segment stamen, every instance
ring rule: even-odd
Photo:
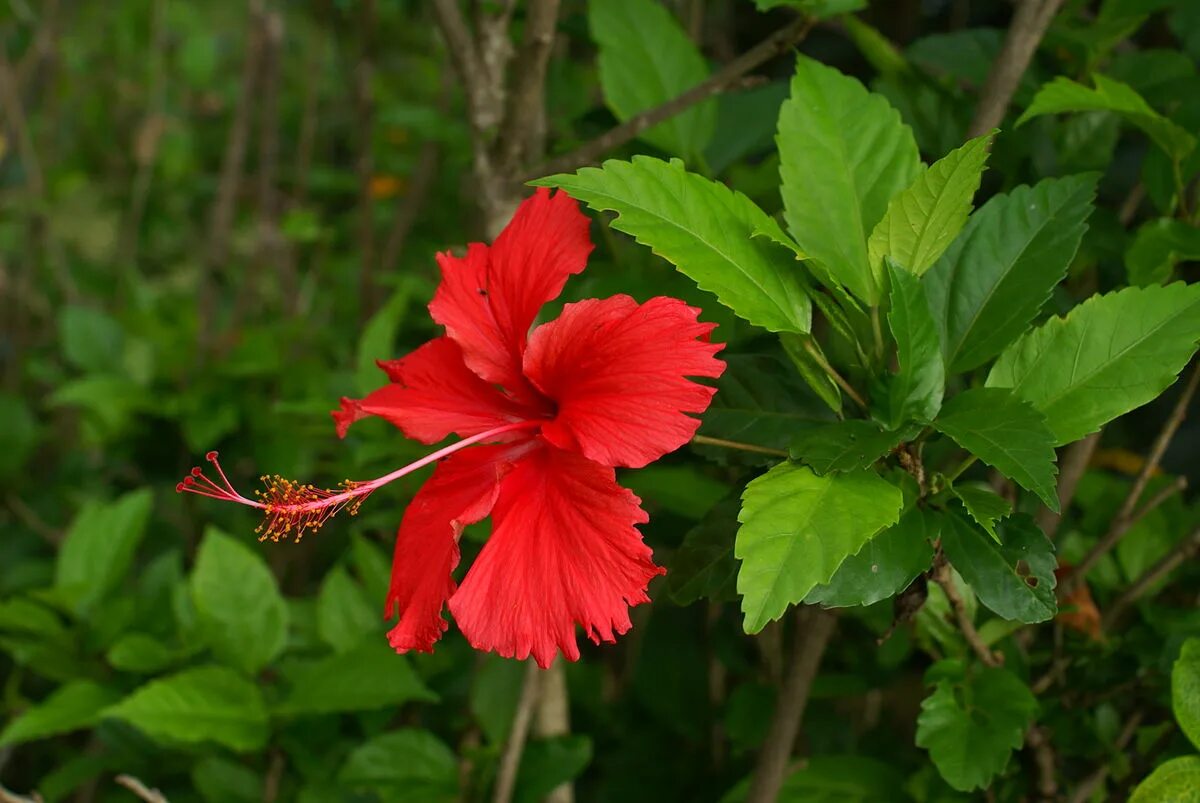
[[[259,478],[265,488],[254,492],[255,500],[238,493],[219,464],[217,451],[209,451],[205,459],[213,465],[220,482],[210,479],[200,467],[195,467],[176,486],[176,491],[252,507],[264,511],[264,520],[256,529],[260,542],[269,539],[275,542],[291,536],[298,543],[305,533],[318,531],[331,517],[346,509],[352,517],[371,493],[380,487],[441,459],[463,448],[507,432],[538,427],[539,421],[524,421],[506,425],[466,438],[379,478],[364,482],[343,480],[336,489],[325,489],[272,475]]]

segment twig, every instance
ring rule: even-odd
[[[785,777],[803,716],[821,660],[835,628],[836,620],[833,614],[818,607],[801,605],[794,615],[796,625],[790,666],[778,699],[767,736],[760,751],[745,803],[773,803],[776,799]]]
[[[806,336],[803,340],[803,347],[818,365],[863,411],[869,411],[869,406],[865,400],[853,387],[828,361],[814,343],[812,337]]]
[[[692,439],[693,443],[774,456],[788,458],[788,452],[782,450],[734,441],[699,435],[695,435]]]
[[[988,647],[976,629],[967,612],[965,603],[954,583],[949,564],[942,559],[935,570],[934,579],[942,588],[951,606],[960,629],[968,644],[984,664],[991,667],[1003,666],[1003,656],[995,653]]]
[[[63,539],[63,533],[46,522],[37,512],[14,493],[10,492],[5,497],[6,504],[21,521],[50,545],[57,546],[61,544]]]
[[[1037,786],[1038,793],[1043,800],[1050,801],[1054,800],[1058,792],[1056,756],[1051,742],[1043,731],[1037,724],[1033,724],[1028,729],[1025,736],[1025,743],[1033,752],[1038,777]]]
[[[999,55],[993,63],[981,93],[981,97],[967,134],[968,138],[978,137],[999,126],[1022,78],[1051,21],[1064,0],[1020,0]]]
[[[115,777],[115,782],[134,793],[138,798],[147,803],[168,803],[167,798],[157,789],[148,788],[146,785],[136,778],[127,774],[122,774]]]
[[[45,194],[45,185],[41,166],[25,114],[14,69],[7,56],[6,50],[0,46],[0,106],[9,122],[9,126],[16,139],[17,150],[31,195],[36,199],[42,199]]]
[[[486,105],[482,84],[486,76],[481,64],[474,40],[459,7],[457,0],[434,0],[433,6],[438,26],[447,45],[447,50],[453,66],[466,91],[468,109],[472,128],[481,130],[487,127]]]
[[[1170,552],[1144,572],[1111,603],[1102,616],[1101,627],[1108,630],[1127,609],[1145,594],[1149,588],[1172,572],[1195,554],[1200,553],[1200,528],[1197,528],[1175,546]]]
[[[278,798],[281,784],[286,764],[286,757],[282,750],[272,749],[266,777],[264,782],[263,799],[264,803],[274,803]]]
[[[1107,757],[1095,770],[1086,777],[1068,798],[1068,803],[1084,803],[1091,798],[1094,793],[1108,776],[1112,762],[1111,757]],[[1132,740],[1144,716],[1144,711],[1136,710],[1126,722],[1113,746],[1116,753],[1125,750]]]
[[[44,803],[44,799],[36,792],[32,792],[27,796],[19,795],[9,790],[0,784],[0,803]]]
[[[1072,444],[1065,449],[1061,460],[1057,490],[1061,511],[1057,513],[1044,506],[1040,508],[1035,518],[1037,524],[1052,540],[1061,524],[1062,517],[1072,502],[1079,483],[1098,445],[1101,435],[1099,431]]]
[[[560,736],[570,732],[569,699],[564,669],[564,661],[556,658],[548,669],[541,673],[540,690],[533,732],[542,737]],[[544,803],[574,803],[573,785],[569,780],[555,788],[544,799]]]
[[[356,165],[359,183],[357,249],[360,262],[359,285],[359,306],[360,320],[366,321],[375,309],[374,200],[370,185],[374,171],[373,132],[375,113],[372,85],[374,69],[374,47],[376,20],[375,0],[363,0],[359,5],[359,52],[353,75],[353,93],[355,112],[355,124],[360,137]]]
[[[632,140],[654,126],[719,93],[747,73],[786,51],[805,38],[815,23],[812,18],[799,18],[733,60],[706,80],[666,103],[640,113],[569,153],[551,159],[521,178],[525,181],[550,174],[570,171],[591,164],[613,149]]]
[[[561,0],[530,0],[527,7],[523,43],[514,68],[516,84],[508,94],[508,100],[495,149],[496,160],[501,174],[510,175],[517,170],[525,153],[538,147],[530,147],[530,135],[544,129],[544,86]]]
[[[521,759],[531,726],[535,707],[539,696],[540,676],[541,672],[534,661],[528,659],[518,704],[500,763],[493,794],[493,803],[510,803],[514,790]]]

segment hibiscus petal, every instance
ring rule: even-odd
[[[369,415],[379,416],[397,425],[408,437],[427,443],[438,442],[451,433],[466,437],[527,418],[536,413],[509,398],[466,368],[460,348],[450,338],[442,337],[426,343],[402,359],[378,363],[387,373],[392,383],[373,392],[361,400],[342,398],[340,410],[332,412],[339,436],[344,437],[351,423]]]
[[[621,296],[566,305],[560,318],[535,329],[524,359],[525,372],[535,385],[558,405],[557,418],[542,427],[543,437],[562,448],[578,450],[590,459],[606,465],[640,467],[683,445],[694,435],[700,421],[686,413],[700,413],[707,409],[715,390],[690,380],[686,376],[719,377],[725,364],[713,356],[723,345],[707,342],[715,324],[698,322],[699,311],[674,298],[658,297],[640,305],[628,296]]]
[[[588,219],[579,211],[577,203],[563,192],[553,195],[544,187],[523,203],[493,245],[471,244],[464,259],[445,253],[437,255],[443,279],[429,307],[432,316],[462,348],[467,366],[486,381],[499,384],[521,398],[528,396],[528,386],[521,372],[521,357],[525,349],[528,332],[541,306],[559,295],[568,277],[583,270],[592,247],[588,234]]]
[[[428,652],[448,626],[441,613],[446,601],[454,591],[455,583],[451,574],[459,560],[458,538],[464,526],[478,521],[487,516],[496,501],[501,478],[510,467],[511,446],[482,446],[465,449],[439,462],[433,474],[415,496],[406,511],[398,531],[394,554],[390,588],[385,607],[385,618],[399,614],[400,620],[387,634],[391,646],[399,652],[414,650]]]
[[[648,521],[637,497],[616,483],[614,470],[548,444],[520,461],[504,479],[493,516],[494,532],[449,604],[457,624],[474,647],[521,659],[532,655],[541,668],[547,667],[559,649],[569,661],[579,657],[574,628],[577,623],[594,642],[611,641],[631,628],[628,607],[647,601],[646,588],[651,578],[665,571],[655,564],[635,525]]]

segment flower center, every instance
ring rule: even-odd
[[[343,480],[335,489],[325,489],[272,475],[260,477],[264,489],[255,491],[253,500],[244,496],[234,488],[220,465],[217,451],[208,452],[205,459],[214,466],[217,480],[208,477],[200,467],[194,467],[176,487],[177,491],[235,503],[262,510],[265,520],[256,528],[260,542],[269,538],[274,542],[291,536],[298,542],[306,533],[318,531],[325,522],[344,509],[354,516],[363,502],[376,489],[464,448],[504,433],[541,426],[541,421],[522,421],[501,426],[466,438],[374,480],[364,481]]]

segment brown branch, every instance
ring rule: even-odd
[[[1108,776],[1112,762],[1111,757],[1107,757],[1093,772],[1088,775],[1072,793],[1068,799],[1068,803],[1084,803],[1092,798],[1094,793]],[[1114,744],[1115,751],[1119,752],[1125,750],[1132,740],[1144,716],[1144,711],[1136,710],[1126,722]]]
[[[968,138],[978,137],[999,126],[1025,72],[1050,23],[1064,0],[1020,0],[999,55],[993,63],[981,93],[980,100],[967,134]]]
[[[555,659],[548,669],[541,673],[540,692],[536,712],[534,731],[538,736],[547,737],[564,735],[570,732],[569,698],[566,683],[563,659]],[[573,784],[568,781],[555,788],[544,799],[544,803],[574,803]]]
[[[286,758],[284,752],[278,749],[271,749],[267,773],[264,782],[263,803],[274,803],[278,798],[283,776],[286,766]]]
[[[1037,525],[1053,540],[1061,523],[1062,518],[1073,500],[1079,483],[1087,468],[1101,438],[1101,432],[1098,431],[1072,444],[1065,449],[1060,464],[1060,471],[1057,486],[1057,492],[1060,504],[1060,512],[1056,513],[1047,507],[1040,508],[1035,518]]]
[[[691,439],[693,443],[749,452],[785,458],[789,456],[787,451],[757,445],[700,435],[696,435]]]
[[[9,790],[0,784],[0,803],[44,803],[44,799],[36,792],[32,792],[27,796],[19,795]]]
[[[982,639],[968,614],[965,603],[954,582],[950,569],[950,565],[942,558],[934,573],[934,579],[942,588],[955,615],[959,628],[968,644],[984,664],[991,667],[1003,666],[1003,656],[993,652]]]
[[[1028,729],[1025,736],[1025,743],[1033,753],[1034,760],[1037,770],[1037,791],[1042,800],[1053,801],[1058,793],[1057,772],[1057,760],[1052,744],[1046,734],[1037,724],[1033,724]]]
[[[1126,610],[1138,600],[1154,585],[1172,572],[1195,554],[1200,554],[1200,528],[1197,528],[1182,540],[1166,555],[1144,572],[1109,605],[1102,617],[1101,627],[1106,630],[1116,623]]]
[[[157,789],[148,788],[145,784],[138,779],[127,774],[122,774],[115,777],[116,783],[124,787],[134,793],[138,798],[146,803],[168,803],[167,798]]]
[[[5,502],[12,512],[31,530],[52,546],[60,546],[64,536],[62,532],[49,524],[32,508],[14,493],[9,492],[5,497]]]
[[[525,181],[550,174],[570,171],[593,163],[613,149],[632,140],[650,128],[718,94],[746,74],[781,54],[804,39],[815,23],[813,19],[801,18],[794,21],[730,62],[706,80],[664,104],[642,112],[571,152],[546,161],[521,179]]]
[[[833,614],[818,607],[801,605],[797,609],[794,616],[796,627],[790,666],[778,699],[768,733],[761,749],[745,803],[773,803],[776,799],[785,777],[804,713],[821,660],[835,628],[836,620]]]
[[[539,697],[539,687],[541,683],[541,672],[534,661],[528,660],[516,711],[501,759],[493,792],[493,803],[510,803],[514,790],[521,759],[531,726],[535,707]]]
[[[485,105],[482,83],[485,78],[474,39],[456,0],[435,0],[433,5],[436,21],[447,46],[447,50],[452,64],[466,92],[471,128],[482,128],[480,116]]]
[[[522,48],[517,58],[514,71],[516,84],[508,94],[506,108],[495,150],[497,164],[501,175],[510,175],[516,171],[527,152],[537,147],[530,148],[530,141],[538,139],[536,134],[539,129],[544,130],[544,92],[546,75],[553,44],[560,4],[560,0],[531,0],[526,15]]]

